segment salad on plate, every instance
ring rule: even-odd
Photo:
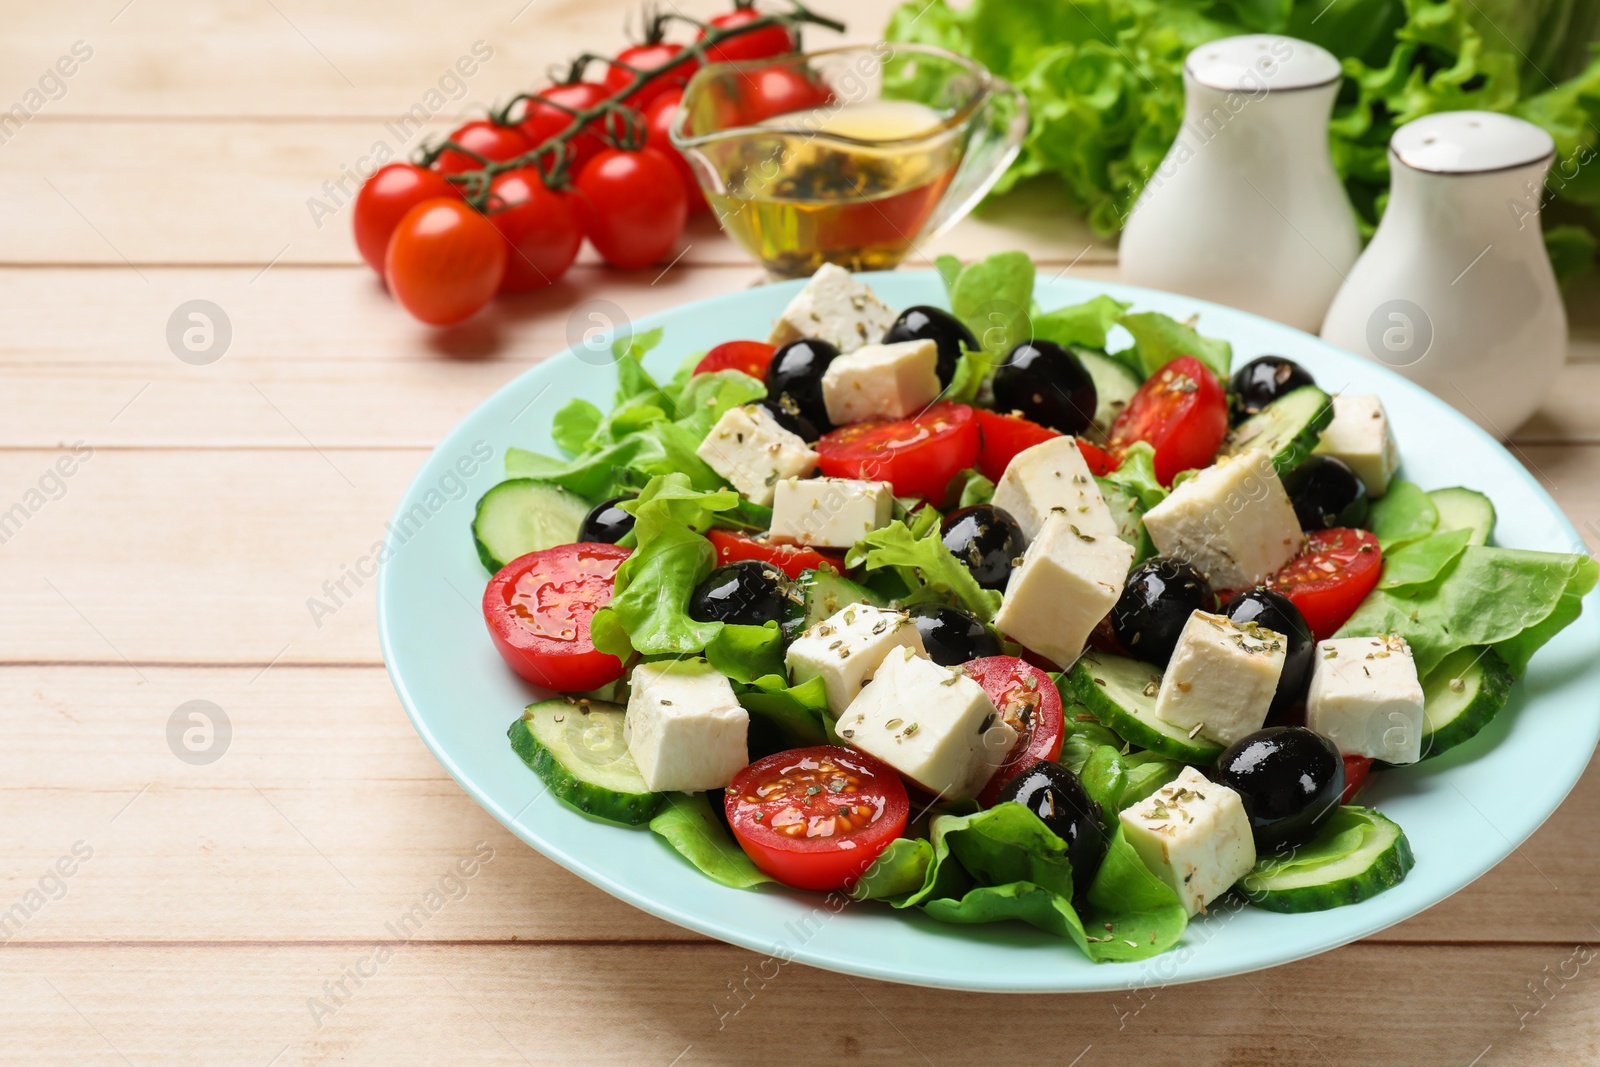
[[[1264,353],[1235,368],[1230,344],[1106,296],[1046,311],[1033,302],[1034,265],[1019,252],[967,264],[940,258],[950,307],[891,308],[849,271],[826,265],[797,292],[764,340],[731,338],[657,382],[641,358],[667,340],[658,330],[617,339],[612,410],[576,398],[557,412],[551,432],[564,457],[507,449],[505,478],[480,499],[471,533],[489,577],[482,606],[493,644],[516,674],[559,695],[529,705],[509,727],[510,746],[563,802],[598,820],[650,829],[714,882],[742,889],[773,882],[967,925],[1021,919],[1100,960],[1139,960],[1175,946],[1189,921],[1226,897],[1283,913],[1353,905],[1398,884],[1417,861],[1399,824],[1357,801],[1365,783],[1468,743],[1506,705],[1533,652],[1576,618],[1600,571],[1588,557],[1495,546],[1493,503],[1466,486],[1425,490],[1400,478],[1402,460],[1379,396],[1328,394],[1300,364]]]

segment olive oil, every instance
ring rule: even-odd
[[[727,179],[721,192],[709,192],[707,198],[725,230],[760,259],[772,274],[783,277],[806,276],[829,261],[852,270],[890,269],[899,264],[936,209],[960,161],[963,144],[957,130],[942,130],[941,114],[916,102],[878,99],[857,104],[831,105],[765,120],[772,135],[754,134],[731,148],[740,156],[720,161]]]

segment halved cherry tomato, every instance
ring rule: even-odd
[[[754,124],[779,115],[820,107],[832,100],[832,91],[826,86],[810,79],[804,74],[786,66],[775,66],[744,72],[741,78],[743,93],[741,104],[744,122]]]
[[[410,209],[394,230],[385,257],[385,280],[392,295],[413,316],[430,325],[448,325],[465,319],[486,305],[500,286],[506,268],[507,242],[485,216],[460,199],[453,197],[427,200]]]
[[[716,553],[717,566],[739,560],[758,560],[775,565],[791,578],[798,578],[804,570],[818,569],[826,565],[843,571],[843,557],[823,553],[809,547],[778,544],[725,529],[713,528],[706,534]]]
[[[353,210],[353,228],[358,251],[366,262],[381,275],[389,241],[397,225],[409,210],[425,200],[460,196],[458,189],[438,172],[406,163],[391,163],[379,169],[367,179],[358,193]]]
[[[485,620],[496,649],[518,676],[561,692],[587,691],[621,678],[624,666],[617,657],[597,650],[589,639],[592,614],[612,600],[616,571],[631,550],[610,544],[582,543],[564,545],[520,557],[505,565],[489,582],[482,601]]]
[[[1214,374],[1196,358],[1184,355],[1167,363],[1143,384],[1112,424],[1108,440],[1114,453],[1137,441],[1146,441],[1155,449],[1154,464],[1157,479],[1167,486],[1180,471],[1210,465],[1229,427],[1226,394]]]
[[[737,340],[717,345],[708,352],[696,366],[694,373],[707,373],[724,370],[737,370],[757,379],[764,380],[767,368],[775,352],[775,346],[765,342],[749,340]]]
[[[507,259],[501,290],[508,292],[528,291],[550,285],[564,274],[576,258],[583,239],[582,229],[567,200],[546,187],[538,170],[530,167],[508,171],[496,176],[491,182],[488,218],[507,241]]]
[[[1055,760],[1060,756],[1065,730],[1063,704],[1055,685],[1043,670],[1016,657],[996,656],[972,660],[963,665],[966,674],[979,683],[1005,721],[1017,731],[1017,740],[1004,761],[979,794],[978,802],[986,808],[995,804],[1002,787],[1021,770],[1041,760]]]
[[[670,141],[670,129],[681,103],[683,92],[681,88],[672,88],[656,96],[645,110],[646,128],[646,145],[666,155],[673,164],[684,186],[691,215],[708,211],[709,207],[699,183],[689,164]]]
[[[658,151],[647,147],[634,150],[608,149],[595,156],[577,176],[572,200],[591,244],[607,263],[623,269],[641,269],[665,258],[680,234],[687,216],[687,197],[671,162]]]
[[[1369,531],[1346,528],[1333,528],[1310,533],[1302,551],[1263,584],[1283,594],[1300,610],[1317,641],[1329,639],[1354,613],[1357,607],[1378,582],[1382,565],[1382,553],[1377,538]]]
[[[797,50],[799,39],[784,25],[774,25],[729,38],[707,49],[705,56],[707,63],[748,61],[774,57]],[[711,26],[720,29],[730,29],[745,25],[765,16],[752,8],[745,7],[713,17],[710,21]],[[707,34],[702,30],[698,39],[703,39]]]
[[[919,496],[936,501],[942,500],[953,475],[975,464],[979,447],[979,431],[972,407],[940,401],[914,417],[898,420],[869,420],[841,427],[823,435],[815,447],[824,476],[889,482],[897,496]]]
[[[1026,449],[1060,435],[1058,431],[1041,425],[1020,416],[979,409],[975,411],[980,440],[977,468],[988,480],[998,481],[1013,458]]]
[[[1363,787],[1369,775],[1373,761],[1370,757],[1348,754],[1343,756],[1346,786],[1340,800],[1340,804],[1349,804]]]
[[[517,127],[534,148],[568,128],[574,120],[571,112],[590,109],[611,95],[604,85],[592,82],[576,82],[548,87],[537,94],[535,99],[527,101],[523,118]],[[573,153],[569,172],[575,176],[584,165],[608,145],[592,127],[575,135],[566,143]]]
[[[801,889],[827,891],[846,888],[856,882],[888,844],[904,831],[910,805],[905,787],[893,769],[868,754],[847,748],[826,745],[775,753],[739,771],[725,792],[725,811],[734,836],[757,867],[784,884]]]
[[[659,67],[681,53],[685,45],[666,42],[656,42],[632,46],[616,55],[617,64],[608,68],[603,82],[609,94],[614,94],[628,88],[640,72]],[[674,88],[681,90],[700,67],[696,59],[688,59],[668,70],[647,80],[641,88],[625,99],[628,105],[641,110],[660,94]]]
[[[492,161],[500,162],[512,159],[530,150],[533,146],[516,127],[498,125],[489,120],[476,120],[460,126],[449,135],[450,140]],[[452,149],[443,152],[433,165],[441,174],[448,175],[480,169],[484,164],[467,154]]]
[[[1120,463],[1116,456],[1079,437],[1076,441],[1078,448],[1091,472],[1096,477],[1103,476],[1117,469]]]

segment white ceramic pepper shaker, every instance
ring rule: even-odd
[[[1355,218],[1331,160],[1327,124],[1342,76],[1338,59],[1314,44],[1278,35],[1248,35],[1221,40],[1196,48],[1186,59],[1183,73],[1186,95],[1185,118],[1177,138],[1137,202],[1121,238],[1119,260],[1125,281],[1227,304],[1314,332],[1361,248]]]
[[[1521,119],[1492,112],[1462,111],[1431,114],[1400,127],[1390,141],[1391,194],[1379,228],[1330,308],[1320,334],[1329,342],[1387,365],[1441,397],[1483,427],[1505,438],[1536,410],[1565,362],[1568,323],[1539,225],[1543,184],[1556,150],[1547,132]]]

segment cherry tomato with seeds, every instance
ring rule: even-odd
[[[1382,552],[1376,536],[1364,529],[1333,528],[1309,534],[1301,552],[1264,583],[1265,587],[1286,595],[1304,617],[1317,641],[1329,639],[1355,612],[1360,603],[1377,584],[1382,570]]]
[[[804,571],[818,569],[828,566],[843,571],[843,555],[827,554],[806,546],[778,544],[766,540],[719,528],[713,528],[705,534],[714,548],[717,566],[740,560],[757,560],[773,564],[791,578],[799,578]]]
[[[389,243],[385,261],[385,280],[392,295],[416,318],[432,325],[449,325],[469,317],[486,305],[500,286],[506,267],[506,242],[494,225],[482,214],[458,198],[439,198],[419,203],[399,222]]]
[[[497,175],[491,182],[488,219],[505,239],[507,246],[506,267],[499,291],[522,292],[550,285],[564,274],[576,258],[583,239],[582,229],[567,200],[545,186],[538,171],[533,168],[522,168]]]
[[[776,350],[770,343],[751,340],[736,340],[717,345],[709,351],[696,366],[694,374],[706,373],[724,370],[737,370],[757,379],[764,380],[766,372]]]
[[[608,149],[593,158],[578,176],[572,199],[591,244],[607,263],[623,269],[639,269],[666,259],[683,228],[687,215],[687,198],[672,163],[658,151],[647,147],[635,150]]]
[[[658,95],[645,109],[646,127],[646,146],[659,151],[671,161],[682,182],[688,201],[690,216],[709,211],[709,205],[689,163],[670,141],[670,128],[681,104],[682,88],[672,88]]]
[[[1229,429],[1226,394],[1212,371],[1194,357],[1180,356],[1165,365],[1144,382],[1112,424],[1108,442],[1115,453],[1138,441],[1145,441],[1155,449],[1154,464],[1157,479],[1166,487],[1180,471],[1209,466]]]
[[[833,477],[889,482],[896,496],[917,496],[941,502],[953,476],[976,463],[979,446],[978,423],[970,406],[949,402],[937,402],[918,415],[898,420],[874,419],[843,426],[824,434],[815,446],[822,474]]]
[[[784,25],[772,25],[730,38],[708,48],[705,55],[706,63],[750,61],[776,57],[797,51],[799,42],[794,32]],[[741,8],[711,18],[710,24],[713,28],[726,30],[746,25],[763,17],[762,13],[750,8]],[[702,30],[698,38],[704,39],[706,32]]]
[[[428,199],[459,197],[459,189],[438,172],[406,163],[391,163],[379,169],[366,180],[358,193],[353,210],[353,228],[358,251],[369,265],[382,276],[389,241],[400,220],[416,205]]]
[[[729,825],[737,841],[757,867],[787,886],[825,892],[847,888],[860,878],[889,843],[902,834],[909,814],[909,799],[904,784],[892,768],[866,753],[840,746],[823,745],[777,753],[753,763],[738,773],[725,791],[724,802]]]
[[[571,112],[591,109],[609,96],[609,91],[599,83],[581,81],[550,86],[525,103],[525,110],[518,128],[531,147],[536,147],[572,125],[574,118]],[[569,169],[572,174],[578,173],[588,161],[608,146],[598,131],[591,126],[571,138],[566,144],[572,153]]]
[[[528,554],[507,563],[488,583],[482,603],[486,624],[496,649],[518,676],[560,692],[584,692],[610,683],[623,675],[623,663],[615,656],[596,650],[590,638],[590,624],[593,614],[612,600],[616,572],[631,550],[610,544],[576,543]]]
[[[476,120],[459,127],[449,135],[449,140],[492,161],[501,162],[515,158],[530,150],[533,146],[516,127],[498,125],[488,120]],[[481,169],[483,165],[480,161],[465,153],[450,149],[440,154],[434,165],[441,174],[448,175]]]
[[[1008,656],[994,656],[973,660],[963,665],[966,674],[982,687],[1001,716],[1017,733],[1017,739],[1007,757],[979,794],[978,801],[985,808],[995,805],[1002,789],[1017,773],[1041,760],[1054,761],[1060,756],[1065,733],[1064,709],[1060,694],[1046,672],[1022,659]]]
[[[684,51],[684,45],[666,42],[656,42],[633,46],[625,49],[616,56],[617,65],[609,66],[604,79],[604,85],[609,95],[626,90],[641,72],[662,66]],[[690,58],[647,80],[642,87],[626,98],[627,105],[642,110],[659,95],[673,89],[681,90],[699,68],[698,60]]]

